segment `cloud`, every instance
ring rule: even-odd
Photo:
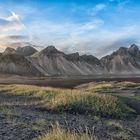
[[[100,19],[95,19],[95,20],[87,22],[88,23],[81,24],[81,26],[79,26],[78,30],[84,31],[88,30],[92,30],[97,28],[101,25],[104,24],[104,21]]]
[[[126,46],[129,44],[138,42],[138,39],[140,42],[140,33],[139,26],[132,24],[127,25],[125,24],[121,26],[109,27],[111,26],[106,26],[106,21],[103,20],[99,18],[93,18],[83,22],[78,22],[78,23],[73,21],[69,22],[53,22],[48,20],[44,20],[39,23],[39,24],[35,22],[31,23],[30,29],[34,35],[38,36],[38,39],[33,40],[34,43],[42,46],[53,45],[54,45],[59,49],[68,53],[74,52],[77,51],[83,54],[87,53],[88,54],[92,54],[100,58],[101,57],[113,51],[117,48],[123,45]]]
[[[81,23],[68,22],[60,23],[56,23],[49,21],[44,21],[40,22],[40,26],[34,22],[29,30],[33,32],[31,33],[34,34],[40,38],[40,43],[46,42],[50,42],[51,43],[56,42],[56,40],[62,41],[61,40],[61,39],[65,39],[74,37],[83,35],[93,31],[97,29],[104,24],[104,21],[100,19],[95,18],[95,19]],[[32,40],[35,41],[36,43],[36,40]],[[38,40],[39,42],[39,39]]]
[[[130,0],[106,0],[105,3],[101,3],[90,5],[78,5],[74,6],[67,7],[66,12],[61,16],[60,12],[64,11],[59,9],[57,4],[55,9],[47,11],[45,10],[52,7],[50,6],[43,9],[43,12],[39,12],[38,8],[31,6],[23,5],[19,5],[15,8],[11,7],[15,12],[11,12],[11,15],[7,17],[0,17],[0,45],[3,44],[4,46],[4,41],[9,43],[14,42],[18,42],[22,40],[28,40],[35,44],[40,45],[45,47],[48,45],[55,45],[58,49],[63,50],[68,53],[77,51],[83,54],[92,54],[98,57],[105,55],[121,46],[127,46],[128,44],[140,42],[140,33],[139,26],[133,26],[135,25],[139,25],[137,22],[138,19],[130,21],[132,16],[128,15],[129,19],[124,15],[124,10],[130,10],[130,8],[123,8],[120,10],[119,8],[128,2]],[[23,35],[18,32],[25,30]],[[26,26],[22,23],[20,19],[26,23]]]
[[[9,35],[7,36],[0,36],[0,40],[1,39],[13,40],[18,41],[16,40],[21,40],[28,39],[28,36],[20,35]]]
[[[19,44],[20,42],[24,42],[30,39],[29,38],[28,36],[20,35],[5,35],[7,36],[3,35],[0,35],[0,48],[3,49],[11,44]]]
[[[101,3],[94,6],[94,7],[87,10],[89,15],[94,16],[99,12],[100,12],[106,8],[108,6],[105,4]]]
[[[83,5],[85,6],[81,5],[83,6],[79,5],[81,6],[74,5],[71,9],[72,12],[76,14],[78,14],[76,13],[80,14],[84,16],[91,17],[95,16],[102,11],[106,9],[108,5],[106,4],[108,3],[97,3],[99,4]]]
[[[11,15],[7,17],[0,17],[0,32],[2,33],[9,32],[14,30],[18,31],[23,29],[24,28],[24,24],[22,24],[22,22],[20,20],[19,16],[17,15],[13,12],[11,12]]]
[[[106,5],[104,4],[97,4],[94,9],[96,12],[99,11],[103,10],[104,8],[105,10]]]
[[[64,39],[63,38],[59,40],[55,40],[54,45],[56,45],[58,48],[67,53],[78,52],[81,54],[92,54],[99,58],[110,53],[118,48],[122,46],[127,46],[131,44],[140,42],[140,37],[139,39],[140,33],[137,26],[132,25],[130,26],[121,27],[117,29],[111,29],[113,30],[107,29],[103,29],[91,32],[92,33],[87,34],[87,33],[79,35],[78,36],[73,34],[69,37]]]
[[[10,14],[10,16],[4,17],[0,17],[0,48],[4,48],[7,47],[7,44],[17,43],[27,41],[31,41],[31,37],[30,37],[28,29],[27,29],[20,19],[20,18],[15,12],[11,11]]]
[[[8,42],[12,42],[25,41],[29,39],[29,37],[28,36],[20,35],[10,35],[2,36],[1,34],[0,38],[0,42],[7,43]]]

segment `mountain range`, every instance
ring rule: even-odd
[[[53,46],[49,46],[42,50],[41,51],[37,51],[32,45],[20,46],[15,49],[9,47],[5,49],[4,53],[0,53],[0,73],[3,74],[13,74],[27,76],[27,75],[34,76],[57,76],[61,75],[63,76],[68,75],[66,76],[83,75],[96,75],[113,74],[117,75],[124,74],[140,74],[140,51],[138,46],[134,44],[129,47],[130,48],[122,47],[121,47],[117,50],[111,54],[103,57],[99,59],[92,55],[79,55],[79,53],[78,52],[70,54],[66,54],[63,52],[58,50]]]

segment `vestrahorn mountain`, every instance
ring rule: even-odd
[[[22,47],[17,47],[17,49],[10,48],[6,48],[4,52],[0,54],[0,73],[9,74],[25,75],[38,76],[44,76],[49,75],[47,76],[72,75],[92,75],[113,74],[140,74],[140,53],[139,49],[137,45],[133,44],[129,48],[123,47],[121,47],[116,51],[111,54],[104,57],[99,60],[99,59],[91,55],[79,55],[79,53],[65,54],[65,53],[58,50],[53,46],[49,46],[44,49],[40,51],[38,51],[33,47],[29,45]]]
[[[105,73],[114,74],[140,74],[140,52],[138,46],[137,46],[134,44],[130,46],[130,48],[122,47],[121,47],[116,51],[114,52],[110,55],[104,57],[100,60],[104,67]]]

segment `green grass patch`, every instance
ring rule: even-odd
[[[9,85],[5,86],[0,86],[0,92],[1,90],[3,91],[7,89],[8,89],[8,94],[16,95],[32,96],[40,98],[44,105],[45,106],[50,109],[55,111],[62,112],[68,112],[78,114],[88,114],[106,117],[112,117],[119,118],[127,116],[130,113],[134,112],[134,110],[130,108],[116,97],[111,95],[105,94],[100,94],[89,91],[81,90],[75,90],[61,89],[49,88],[33,86],[21,85]]]

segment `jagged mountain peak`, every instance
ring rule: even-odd
[[[14,48],[8,47],[7,47],[3,53],[4,54],[10,54],[13,53],[11,54],[16,53],[16,50]]]
[[[132,44],[128,50],[130,54],[135,55],[139,52],[139,49],[137,45],[133,44]]]
[[[87,55],[85,54],[80,56],[81,60],[82,60],[91,64],[94,64],[99,65],[100,64],[100,60],[94,56],[92,55]]]
[[[79,53],[78,52],[74,53],[70,54],[70,55],[75,56],[79,56]]]
[[[49,51],[51,51],[58,50],[54,47],[56,46],[51,45],[45,48]]]
[[[48,53],[57,53],[61,52],[54,47],[56,46],[51,46],[53,45],[47,47],[42,51],[46,51]]]
[[[56,54],[64,54],[64,53],[58,50],[53,46],[50,46],[46,47],[46,48],[42,50],[37,54],[35,55],[43,55],[52,56]]]
[[[133,44],[128,48],[124,47],[120,47],[119,49],[112,53],[113,54],[109,56],[116,55],[123,55],[121,56],[129,54],[134,55],[136,55],[139,51],[139,47],[137,45]],[[105,55],[105,57],[106,57],[106,56]]]
[[[79,55],[78,51],[77,53],[66,54],[58,50],[53,46],[49,46],[38,52],[36,50],[32,45],[28,45],[19,47],[16,50],[12,48],[7,48],[4,53],[0,55],[0,72],[4,72],[18,74],[22,75],[32,74],[32,72],[45,75],[84,75],[105,74],[127,74],[140,73],[140,52],[138,46],[134,44],[132,44],[129,48],[123,47],[121,47],[110,55],[106,56],[101,59],[100,60],[92,55]],[[29,56],[30,57],[25,57],[25,56]]]
[[[118,50],[113,53],[113,54],[117,55],[115,54],[123,55],[127,53],[128,48],[124,47],[120,47]]]
[[[110,55],[106,56],[101,59],[102,64],[103,64],[105,69],[107,69],[107,72],[110,73],[115,73],[113,74],[122,73],[133,73],[131,74],[136,73],[140,73],[140,62],[139,64],[140,53],[138,47],[134,44],[129,47],[131,48],[121,47],[116,51]]]
[[[32,55],[38,51],[33,47],[29,45],[28,46],[20,47],[19,46],[16,50],[16,52],[24,56],[28,56]]]
[[[138,46],[135,44],[133,44],[129,47],[132,48],[138,49]]]
[[[80,56],[78,52],[74,53],[73,53],[65,55],[65,57],[69,60],[75,60],[79,59]]]
[[[98,59],[93,56],[84,55],[80,56],[78,52],[70,54],[66,54],[58,50],[53,46],[50,46],[35,54],[33,56],[29,57],[30,61],[41,71],[46,75],[92,75],[92,73],[97,74],[97,73],[101,73],[102,69],[102,67],[96,63]]]

